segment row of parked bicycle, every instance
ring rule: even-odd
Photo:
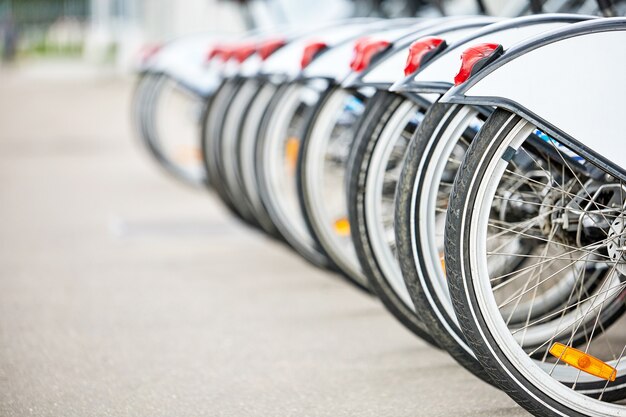
[[[288,245],[312,264],[338,273],[359,288],[376,295],[402,324],[435,347],[445,350],[473,374],[509,394],[522,406],[536,415],[626,416],[626,319],[622,318],[626,293],[626,110],[626,19],[566,14],[546,14],[508,19],[485,17],[378,19],[352,19],[308,29],[265,30],[230,39],[213,35],[192,36],[146,51],[135,99],[135,120],[147,147],[164,168],[190,184],[207,185],[245,223]]]

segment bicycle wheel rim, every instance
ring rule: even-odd
[[[259,189],[260,186],[256,171],[256,157],[255,152],[260,134],[263,117],[277,91],[277,87],[273,84],[269,83],[264,83],[252,101],[243,122],[243,126],[237,139],[236,152],[239,187],[245,195],[256,217],[266,230],[276,237],[281,237],[269,214],[263,203]]]
[[[320,105],[307,131],[303,146],[299,187],[299,193],[302,198],[307,220],[317,240],[329,257],[345,276],[362,288],[367,288],[369,284],[362,271],[350,233],[349,226],[344,228],[339,236],[337,226],[338,222],[347,222],[348,215],[347,192],[347,163],[351,142],[344,147],[345,153],[336,166],[334,172],[329,176],[327,146],[333,140],[331,132],[338,126],[336,116],[346,108],[346,100],[358,100],[353,105],[358,106],[357,113],[365,108],[363,104],[355,95],[339,88],[333,88]],[[346,139],[352,141],[359,114],[356,115],[347,126],[348,131],[353,133]],[[328,212],[332,205],[335,213]]]
[[[148,147],[152,154],[162,167],[176,178],[189,185],[199,186],[205,183],[207,175],[201,160],[198,140],[199,130],[198,126],[201,112],[205,99],[191,92],[172,79],[165,75],[159,75],[155,77],[153,86],[146,96],[146,105],[143,120],[143,127]]]
[[[321,86],[310,86],[297,83],[282,86],[275,95],[262,123],[260,136],[255,151],[256,169],[261,199],[276,228],[290,245],[307,260],[317,266],[326,268],[330,266],[328,259],[313,237],[304,216],[297,193],[296,161],[300,152],[298,144],[296,155],[287,156],[286,145],[291,138],[300,143],[308,119],[324,92]]]
[[[394,112],[387,122],[372,152],[365,184],[365,222],[369,239],[376,261],[383,272],[383,276],[408,309],[415,310],[414,306],[404,280],[395,249],[395,232],[393,228],[394,221],[395,191],[391,198],[391,203],[383,208],[384,188],[391,188],[388,183],[389,163],[392,153],[401,153],[405,156],[409,138],[403,134],[409,124],[419,115],[423,117],[420,106],[409,101],[404,101]],[[403,161],[397,164],[396,169],[401,168]],[[403,139],[407,142],[403,144],[399,144]],[[391,234],[393,242],[389,242]],[[391,218],[386,220],[390,213]],[[396,184],[392,187],[395,190]]]
[[[533,359],[522,349],[501,315],[490,280],[484,278],[491,276],[485,262],[481,259],[487,251],[486,231],[489,223],[489,215],[480,209],[494,200],[498,186],[498,180],[503,175],[509,163],[506,151],[510,155],[512,149],[516,151],[520,149],[528,136],[535,131],[535,127],[527,121],[511,116],[510,122],[514,125],[510,132],[493,149],[489,156],[484,156],[481,165],[486,167],[480,178],[490,178],[489,181],[477,181],[473,188],[476,194],[475,203],[471,203],[471,213],[467,221],[468,239],[476,239],[475,252],[466,250],[468,264],[477,272],[472,273],[471,288],[467,286],[466,291],[472,291],[476,298],[476,304],[473,315],[479,314],[489,333],[489,338],[493,340],[492,348],[497,354],[493,355],[504,369],[511,367],[522,377],[516,380],[522,390],[529,389],[519,381],[524,381],[537,388],[546,397],[570,409],[585,415],[621,415],[625,410],[624,406],[590,398],[603,392],[609,394],[608,385],[594,377],[582,374],[573,367],[569,367],[561,364],[553,365]],[[616,383],[612,385],[610,391],[622,390],[626,382],[626,364],[622,362],[620,356]],[[567,386],[575,383],[577,392]],[[551,408],[549,402],[544,402],[545,407]],[[466,231],[465,226],[460,230]]]

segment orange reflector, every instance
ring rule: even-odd
[[[344,217],[336,220],[334,226],[336,233],[341,236],[349,236],[350,234],[350,224],[348,219]]]
[[[446,270],[445,263],[445,257],[442,253],[442,255],[440,255],[440,261],[442,269],[445,275]]]
[[[178,146],[174,155],[174,160],[179,163],[184,164],[189,164],[199,162],[202,160],[202,154],[200,148],[194,146],[182,145]]]
[[[290,137],[287,141],[285,147],[285,152],[287,164],[290,170],[295,171],[297,165],[299,148],[300,144],[300,140],[295,137]]]
[[[558,358],[562,361],[582,371],[600,378],[611,381],[615,381],[616,377],[616,369],[597,358],[593,356],[576,349],[557,342],[551,347],[549,352],[554,356]]]

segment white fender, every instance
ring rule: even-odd
[[[429,36],[440,36],[445,38],[448,43],[454,42],[472,33],[481,27],[497,20],[496,18],[484,17],[464,17],[466,18],[442,19],[435,25],[431,24],[426,26],[422,26],[419,31],[415,31],[396,42],[393,50],[389,52],[362,74],[352,74],[344,81],[343,86],[347,88],[350,87],[371,85],[388,87],[397,81],[403,79],[404,75],[403,71],[406,63],[409,45],[416,40],[422,37]]]
[[[271,55],[263,64],[260,69],[258,74],[262,76],[279,76],[284,80],[292,80],[298,76],[302,70],[300,64],[303,51],[308,44],[314,41],[318,41],[326,43],[330,47],[336,45],[365,33],[369,30],[371,24],[375,22],[380,24],[381,20],[375,19],[355,19],[346,21],[333,26],[323,28],[305,36],[295,39]]]
[[[460,57],[463,51],[473,45],[486,42],[499,43],[505,48],[523,40],[541,33],[592,18],[588,16],[561,14],[544,14],[510,19],[489,25],[453,42],[446,40],[450,46],[422,68],[415,73],[399,81],[390,88],[391,91],[402,92],[426,92],[442,94],[454,85],[453,80],[460,67]]]
[[[212,45],[225,38],[215,34],[206,33],[187,36],[179,38],[167,43],[152,57],[147,61],[141,71],[146,72],[161,73],[170,77],[189,89],[200,95],[208,95],[219,85],[220,79],[219,71],[207,71],[207,55]]]
[[[624,126],[626,87],[626,18],[595,19],[567,26],[524,41],[512,47],[493,63],[461,85],[452,89],[442,97],[441,102],[461,103],[502,107],[520,114],[551,134],[575,147],[587,159],[601,163],[607,163],[615,170],[626,173],[626,130]]]
[[[332,80],[340,84],[352,71],[350,68],[350,63],[354,53],[354,47],[356,39],[350,39],[326,51],[317,58],[307,67],[301,73],[301,78],[322,78]],[[423,21],[416,23],[417,19],[404,22],[398,22],[390,21],[390,25],[380,30],[376,30],[368,31],[366,36],[392,43],[405,36],[410,33],[417,32],[421,27],[433,25],[434,21]]]

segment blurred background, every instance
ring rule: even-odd
[[[223,32],[237,32],[243,30],[245,26],[237,5],[232,2],[219,2],[215,0],[188,0],[180,2],[164,0],[1,0],[0,5],[1,32],[3,41],[1,47],[4,61],[53,58],[82,59],[94,64],[113,66],[122,70],[130,69],[133,55],[147,42],[162,42],[185,34],[209,30]]]
[[[94,65],[106,66],[121,71],[132,70],[136,55],[143,46],[162,42],[192,33],[207,31],[223,33],[236,33],[248,29],[284,24],[313,23],[352,16],[377,16],[392,17],[421,15],[460,14],[473,14],[486,8],[491,15],[507,15],[507,2],[496,0],[480,1],[470,0],[442,1],[406,0],[234,0],[187,0],[183,1],[163,0],[0,0],[0,48],[4,62],[49,59],[79,59]]]

